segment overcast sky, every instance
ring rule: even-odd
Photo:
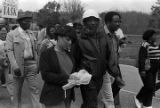
[[[157,0],[81,0],[84,5],[86,9],[91,8],[97,10],[99,12],[105,11],[118,9],[119,10],[125,11],[132,10],[144,12],[148,13],[151,12],[151,6],[154,5]],[[44,6],[48,1],[54,1],[52,0],[19,0],[19,8],[25,10],[37,11],[38,10]],[[55,0],[58,1],[64,1],[62,0]]]

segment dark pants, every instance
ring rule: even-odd
[[[155,91],[159,90],[160,88],[160,82],[156,83]]]
[[[112,89],[114,101],[115,106],[118,105],[120,105],[120,101],[119,92],[121,88],[119,87],[118,86],[116,82],[114,81],[112,85]]]
[[[115,81],[114,81],[112,85],[113,98],[114,97],[115,98],[119,92],[121,88],[119,87]]]
[[[114,100],[115,105],[120,105],[119,92],[121,88],[118,86],[116,81],[114,81],[112,85],[112,89]],[[120,67],[118,65],[118,67],[120,74],[121,79],[122,78],[121,71],[120,72]]]
[[[144,85],[139,92],[136,97],[137,97],[138,100],[143,103],[143,105],[147,107],[152,105],[152,100],[155,88],[156,77],[157,69],[158,71],[159,61],[157,60],[153,60],[155,61],[151,61],[151,66],[150,70],[146,72],[146,76],[145,77],[141,77]]]
[[[4,70],[1,74],[1,84],[5,84],[6,82]]]
[[[81,108],[98,108],[98,95],[100,90],[102,86],[102,84],[103,78],[102,78],[97,81],[90,80],[92,81],[87,85],[81,85],[80,87],[82,96],[83,102],[81,106]]]

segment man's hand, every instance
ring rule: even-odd
[[[121,77],[117,76],[119,77],[115,77],[115,80],[118,86],[121,88],[125,86],[125,82],[124,81]]]
[[[21,73],[20,68],[15,68],[14,70],[14,74],[19,77],[21,76]]]

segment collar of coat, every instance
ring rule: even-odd
[[[9,32],[9,34],[14,34],[14,36],[18,37],[18,36],[22,38],[21,36],[21,32],[19,31],[19,27],[18,27],[14,30]],[[31,38],[34,40],[36,40],[36,37],[35,37],[33,32],[31,30],[27,30],[27,31],[31,36],[32,34]],[[23,30],[23,29],[22,28],[22,30]]]
[[[20,26],[17,28],[20,33],[24,33],[31,34],[33,33],[28,29],[26,30],[23,30]]]
[[[82,31],[81,36],[82,39],[95,38],[100,38],[104,36],[102,33],[102,31],[98,28],[95,34],[91,34],[88,28],[84,27]]]
[[[107,35],[112,38],[113,35],[116,35],[114,31],[114,33],[111,33],[106,25],[104,25],[104,30]]]

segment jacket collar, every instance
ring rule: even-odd
[[[24,33],[25,32],[19,25],[18,30],[20,33]]]
[[[29,33],[30,35],[31,31],[29,29],[25,30],[23,30],[19,25],[18,30],[20,33]]]
[[[16,28],[13,32],[15,35],[15,36],[19,37],[23,39],[21,35],[21,33],[26,32],[20,27]],[[27,30],[28,33],[32,35],[34,34],[29,30]],[[33,36],[31,36],[31,39],[35,40],[37,39]]]
[[[115,31],[114,33],[111,33],[106,25],[104,25],[104,30],[106,34],[110,37],[112,37],[112,35],[115,35]]]

